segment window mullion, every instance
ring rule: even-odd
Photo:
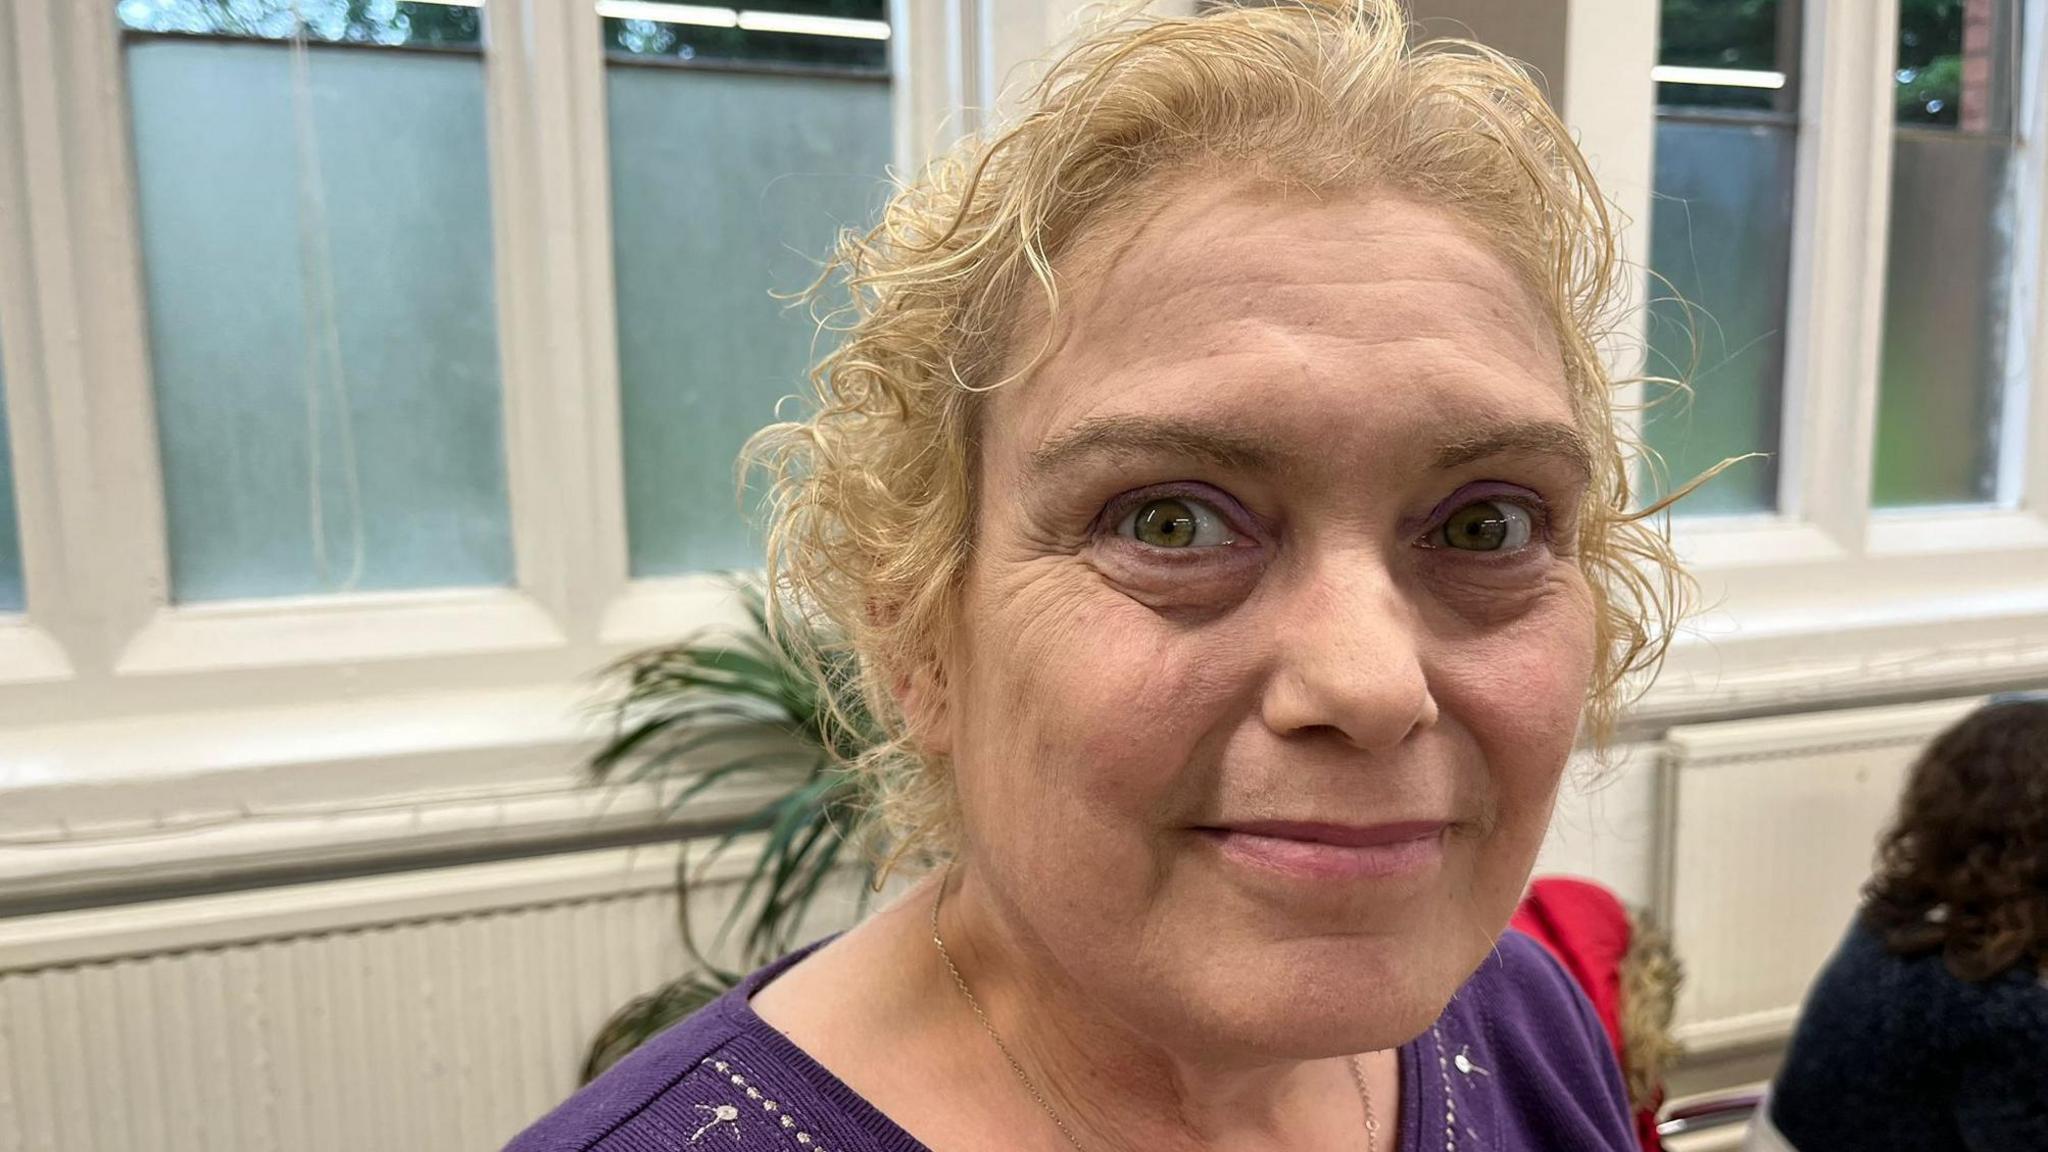
[[[1861,554],[1868,522],[1880,371],[1892,147],[1892,98],[1897,0],[1818,0],[1810,6],[1803,48],[1806,83],[1801,98],[1800,182],[1797,196],[1786,408],[1784,416],[1788,514],[1818,528],[1846,554]]]
[[[548,0],[557,24],[560,71],[552,75],[566,118],[552,142],[574,177],[566,220],[575,237],[570,266],[562,267],[561,283],[573,286],[581,327],[573,352],[573,377],[558,400],[579,431],[575,457],[584,485],[575,601],[576,636],[596,638],[607,613],[628,588],[630,546],[627,531],[615,278],[606,50],[603,20],[590,0]]]
[[[2006,417],[2002,422],[1999,496],[2034,516],[2048,516],[2048,343],[2039,336],[2048,329],[2048,222],[2048,55],[2040,50],[2048,34],[2048,3],[2039,0],[2022,5],[2020,42],[2024,49],[2018,89],[2022,105],[2016,113],[2019,163],[2016,178],[2015,266],[2021,271],[2015,278],[2010,321],[2010,364],[2016,365],[2008,388]]]
[[[1647,335],[1646,293],[1655,162],[1655,85],[1651,75],[1658,58],[1658,6],[1627,0],[1575,0],[1569,12],[1562,115],[1579,139],[1580,147],[1614,210],[1623,263],[1618,269],[1617,322],[1604,338],[1602,350],[1613,378],[1628,382],[1615,390],[1616,420],[1632,434],[1640,434]]]
[[[564,87],[561,38],[556,27],[568,0],[490,0],[486,7],[485,60],[491,187],[507,479],[517,584],[558,620],[568,621],[578,549],[569,537],[584,502],[577,466],[580,416],[571,396],[581,380],[574,359],[583,321],[564,249],[575,242],[562,226],[573,178],[574,154],[565,155],[564,110],[556,97]]]
[[[24,99],[27,72],[49,70],[47,58],[18,60],[13,53],[22,43],[17,12],[0,6],[0,190],[0,344],[10,437],[16,519],[27,628],[0,628],[0,682],[66,675],[70,667],[53,635],[76,640],[79,628],[65,573],[63,517],[50,437],[41,431],[49,426],[44,384],[40,301],[35,280],[35,265],[40,256],[34,224],[27,209],[27,175],[40,159],[27,150],[27,117],[44,115],[50,104]],[[44,143],[56,137],[46,130],[33,134]]]
[[[108,672],[126,643],[143,629],[168,600],[168,571],[161,481],[148,362],[147,340],[120,34],[109,6],[57,0],[21,0],[14,8],[21,118],[19,123],[30,282],[37,330],[25,338],[38,353],[30,384],[40,393],[21,416],[23,441],[43,433],[44,444],[31,447],[32,489],[47,480],[49,491],[24,503],[25,550],[32,555],[29,592],[32,617],[46,621],[87,675]]]
[[[890,49],[891,82],[894,96],[892,123],[894,167],[905,174],[916,173],[962,135],[980,128],[981,56],[975,31],[978,0],[890,0],[889,9],[893,34]]]

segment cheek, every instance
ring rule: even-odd
[[[1576,584],[1505,627],[1464,638],[1444,652],[1438,664],[1435,688],[1445,717],[1476,745],[1497,819],[1489,834],[1477,843],[1468,893],[1469,910],[1489,939],[1503,928],[1523,889],[1547,831],[1557,789],[1575,741],[1592,667],[1592,612],[1583,583]]]
[[[1534,826],[1538,835],[1547,821],[1550,798],[1573,747],[1592,673],[1594,634],[1591,596],[1581,578],[1562,581],[1536,607],[1504,627],[1461,638],[1440,658],[1435,686],[1442,709],[1480,747],[1502,805],[1503,832]]]
[[[971,581],[969,602],[982,606],[961,638],[963,653],[974,653],[953,700],[956,738],[955,764],[964,803],[1005,827],[1063,821],[1066,830],[1149,823],[1174,805],[1174,797],[1192,786],[1189,768],[1226,691],[1227,673],[1180,629],[1128,598],[1086,585],[1085,573],[1051,562],[1034,579]]]

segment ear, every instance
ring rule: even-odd
[[[912,747],[920,753],[942,757],[950,755],[952,744],[946,679],[941,652],[935,647],[914,659],[906,659],[890,670],[888,680],[890,693],[904,720],[906,732]],[[871,597],[865,606],[870,623],[883,624],[895,621],[897,611],[894,605]]]
[[[921,753],[939,757],[950,756],[952,749],[951,712],[944,669],[936,657],[927,659],[891,677],[891,692],[903,717],[912,746]]]

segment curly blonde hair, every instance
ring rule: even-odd
[[[965,140],[897,191],[872,231],[846,233],[815,292],[839,301],[821,323],[840,338],[811,374],[816,406],[804,419],[764,428],[742,458],[771,476],[768,572],[782,612],[805,617],[789,634],[828,634],[858,657],[860,690],[884,737],[856,763],[900,852],[948,853],[955,827],[949,764],[917,749],[893,690],[912,675],[944,676],[939,660],[971,551],[977,472],[975,432],[984,394],[1031,371],[1012,369],[1022,314],[1043,325],[1060,309],[1055,265],[1074,238],[1174,178],[1207,175],[1323,191],[1368,188],[1401,193],[1457,214],[1521,274],[1554,323],[1577,422],[1595,452],[1594,478],[1577,527],[1578,557],[1596,598],[1598,651],[1585,725],[1593,744],[1604,743],[1630,686],[1662,659],[1687,586],[1665,536],[1631,498],[1628,452],[1615,427],[1613,389],[1598,347],[1616,317],[1618,265],[1613,221],[1582,156],[1539,90],[1512,60],[1480,45],[1448,39],[1413,45],[1397,0],[1289,0],[1271,7],[1223,7],[1189,19],[1129,13],[1107,20],[1049,68],[1019,119],[990,137]]]

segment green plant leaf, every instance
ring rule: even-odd
[[[822,817],[820,798],[838,784],[834,779],[820,778],[803,785],[764,811],[773,811],[773,822],[768,831],[766,844],[741,886],[732,911],[721,929],[721,937],[730,931],[738,916],[746,908],[770,870],[784,857],[793,841]],[[772,890],[766,895],[757,925],[766,920],[769,913],[780,906]],[[773,932],[771,920],[767,928],[757,928],[749,933],[750,940],[762,932]]]
[[[839,858],[848,842],[843,831],[835,826],[831,834],[825,836],[819,841],[799,879],[795,881],[786,900],[793,911],[781,920],[784,931],[782,937],[773,946],[773,950],[779,952],[786,948],[813,902],[822,883],[836,871]],[[862,883],[861,890],[863,896],[859,903],[859,910],[864,913],[868,884]]]
[[[831,820],[821,820],[815,824],[792,856],[786,876],[778,878],[768,897],[769,905],[757,922],[756,951],[770,956],[781,955],[801,931],[803,921],[824,881],[829,878],[845,841],[842,831]]]
[[[796,931],[795,919],[800,915],[804,905],[794,899],[793,884],[803,872],[806,861],[822,839],[836,838],[837,830],[830,820],[811,817],[795,829],[793,839],[776,858],[772,876],[764,891],[762,911],[753,924],[748,943],[754,952],[774,952],[779,941],[786,939]]]
[[[790,758],[787,754],[776,752],[765,752],[721,764],[716,769],[707,770],[667,803],[666,808],[671,813],[677,812],[692,799],[722,780],[735,776],[742,776],[766,767],[789,764]],[[763,808],[773,808],[780,804],[780,800],[771,802]]]
[[[581,1071],[581,1083],[588,1083],[637,1047],[724,993],[731,986],[694,971],[635,999],[615,1011],[591,1041]]]
[[[720,782],[759,778],[781,789],[772,799],[724,826],[704,848],[677,865],[678,930],[693,970],[622,1008],[593,1043],[584,1070],[591,1076],[632,1047],[741,978],[708,959],[688,918],[693,869],[717,860],[744,836],[760,836],[761,849],[737,887],[737,898],[714,938],[721,946],[743,927],[741,953],[749,967],[766,962],[790,946],[826,881],[840,870],[847,839],[865,816],[867,795],[860,778],[842,768],[883,739],[862,695],[859,663],[832,635],[770,631],[767,592],[754,580],[733,581],[749,627],[706,632],[620,660],[606,673],[615,690],[608,706],[612,735],[588,760],[592,778],[618,786],[650,783],[666,792],[665,810],[673,816]]]
[[[729,704],[702,701],[645,719],[628,727],[593,754],[589,763],[592,774],[601,779],[610,775],[623,763],[631,759],[671,755],[674,749],[672,741],[678,731],[692,727],[705,732],[724,732],[746,727],[759,731],[787,731],[787,725]]]

